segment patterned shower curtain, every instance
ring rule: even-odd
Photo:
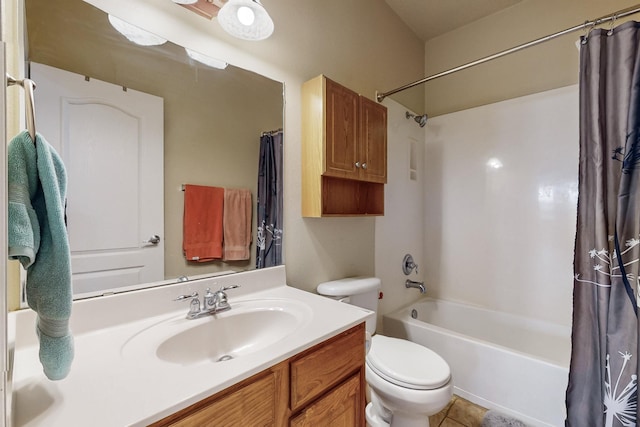
[[[638,417],[637,380],[639,357],[637,303],[640,244],[640,137],[640,74],[639,23],[628,22],[611,31],[594,30],[583,40],[580,62],[580,142],[578,211],[574,266],[574,297],[571,363],[567,393],[567,419],[565,425],[573,427],[636,426]]]
[[[260,142],[260,152],[258,182],[257,209],[257,243],[256,268],[263,268],[282,264],[283,203],[283,135],[281,131],[274,134],[268,133],[262,135]]]

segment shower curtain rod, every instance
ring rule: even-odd
[[[591,21],[587,21],[582,24],[571,27],[566,29],[534,40],[465,64],[424,78],[389,91],[382,93],[377,93],[376,97],[378,102],[381,102],[388,96],[441,77],[484,63],[507,55],[551,40],[556,38],[582,29],[594,27],[610,21],[613,22],[617,19],[632,15],[640,12],[640,3],[636,5],[596,19]]]

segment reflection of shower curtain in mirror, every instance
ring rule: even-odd
[[[274,134],[268,133],[262,135],[260,142],[260,150],[257,197],[257,241],[256,268],[263,268],[282,264],[283,190],[283,136],[281,131]]]

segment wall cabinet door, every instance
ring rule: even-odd
[[[358,143],[360,130],[358,125],[359,101],[359,95],[348,89],[327,79],[326,84],[326,102],[325,106],[326,122],[326,146],[324,174],[328,176],[355,179],[359,178],[359,169],[355,166],[359,159],[360,152]]]
[[[347,88],[328,79],[325,79],[325,113],[326,117],[325,130],[325,165],[323,175],[333,177],[352,179],[371,182],[386,183],[387,170],[387,112],[385,107],[378,103],[362,96]]]
[[[360,179],[366,181],[371,182],[386,183],[387,177],[387,109],[380,104],[364,97],[360,97],[360,132],[359,159],[361,159],[360,170]]]

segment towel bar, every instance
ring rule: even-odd
[[[6,82],[7,86],[19,85],[23,87],[25,91],[25,112],[27,124],[27,129],[32,140],[35,144],[36,137],[35,114],[34,96],[33,95],[36,85],[34,81],[29,79],[18,80],[14,78],[7,73],[6,76]]]

